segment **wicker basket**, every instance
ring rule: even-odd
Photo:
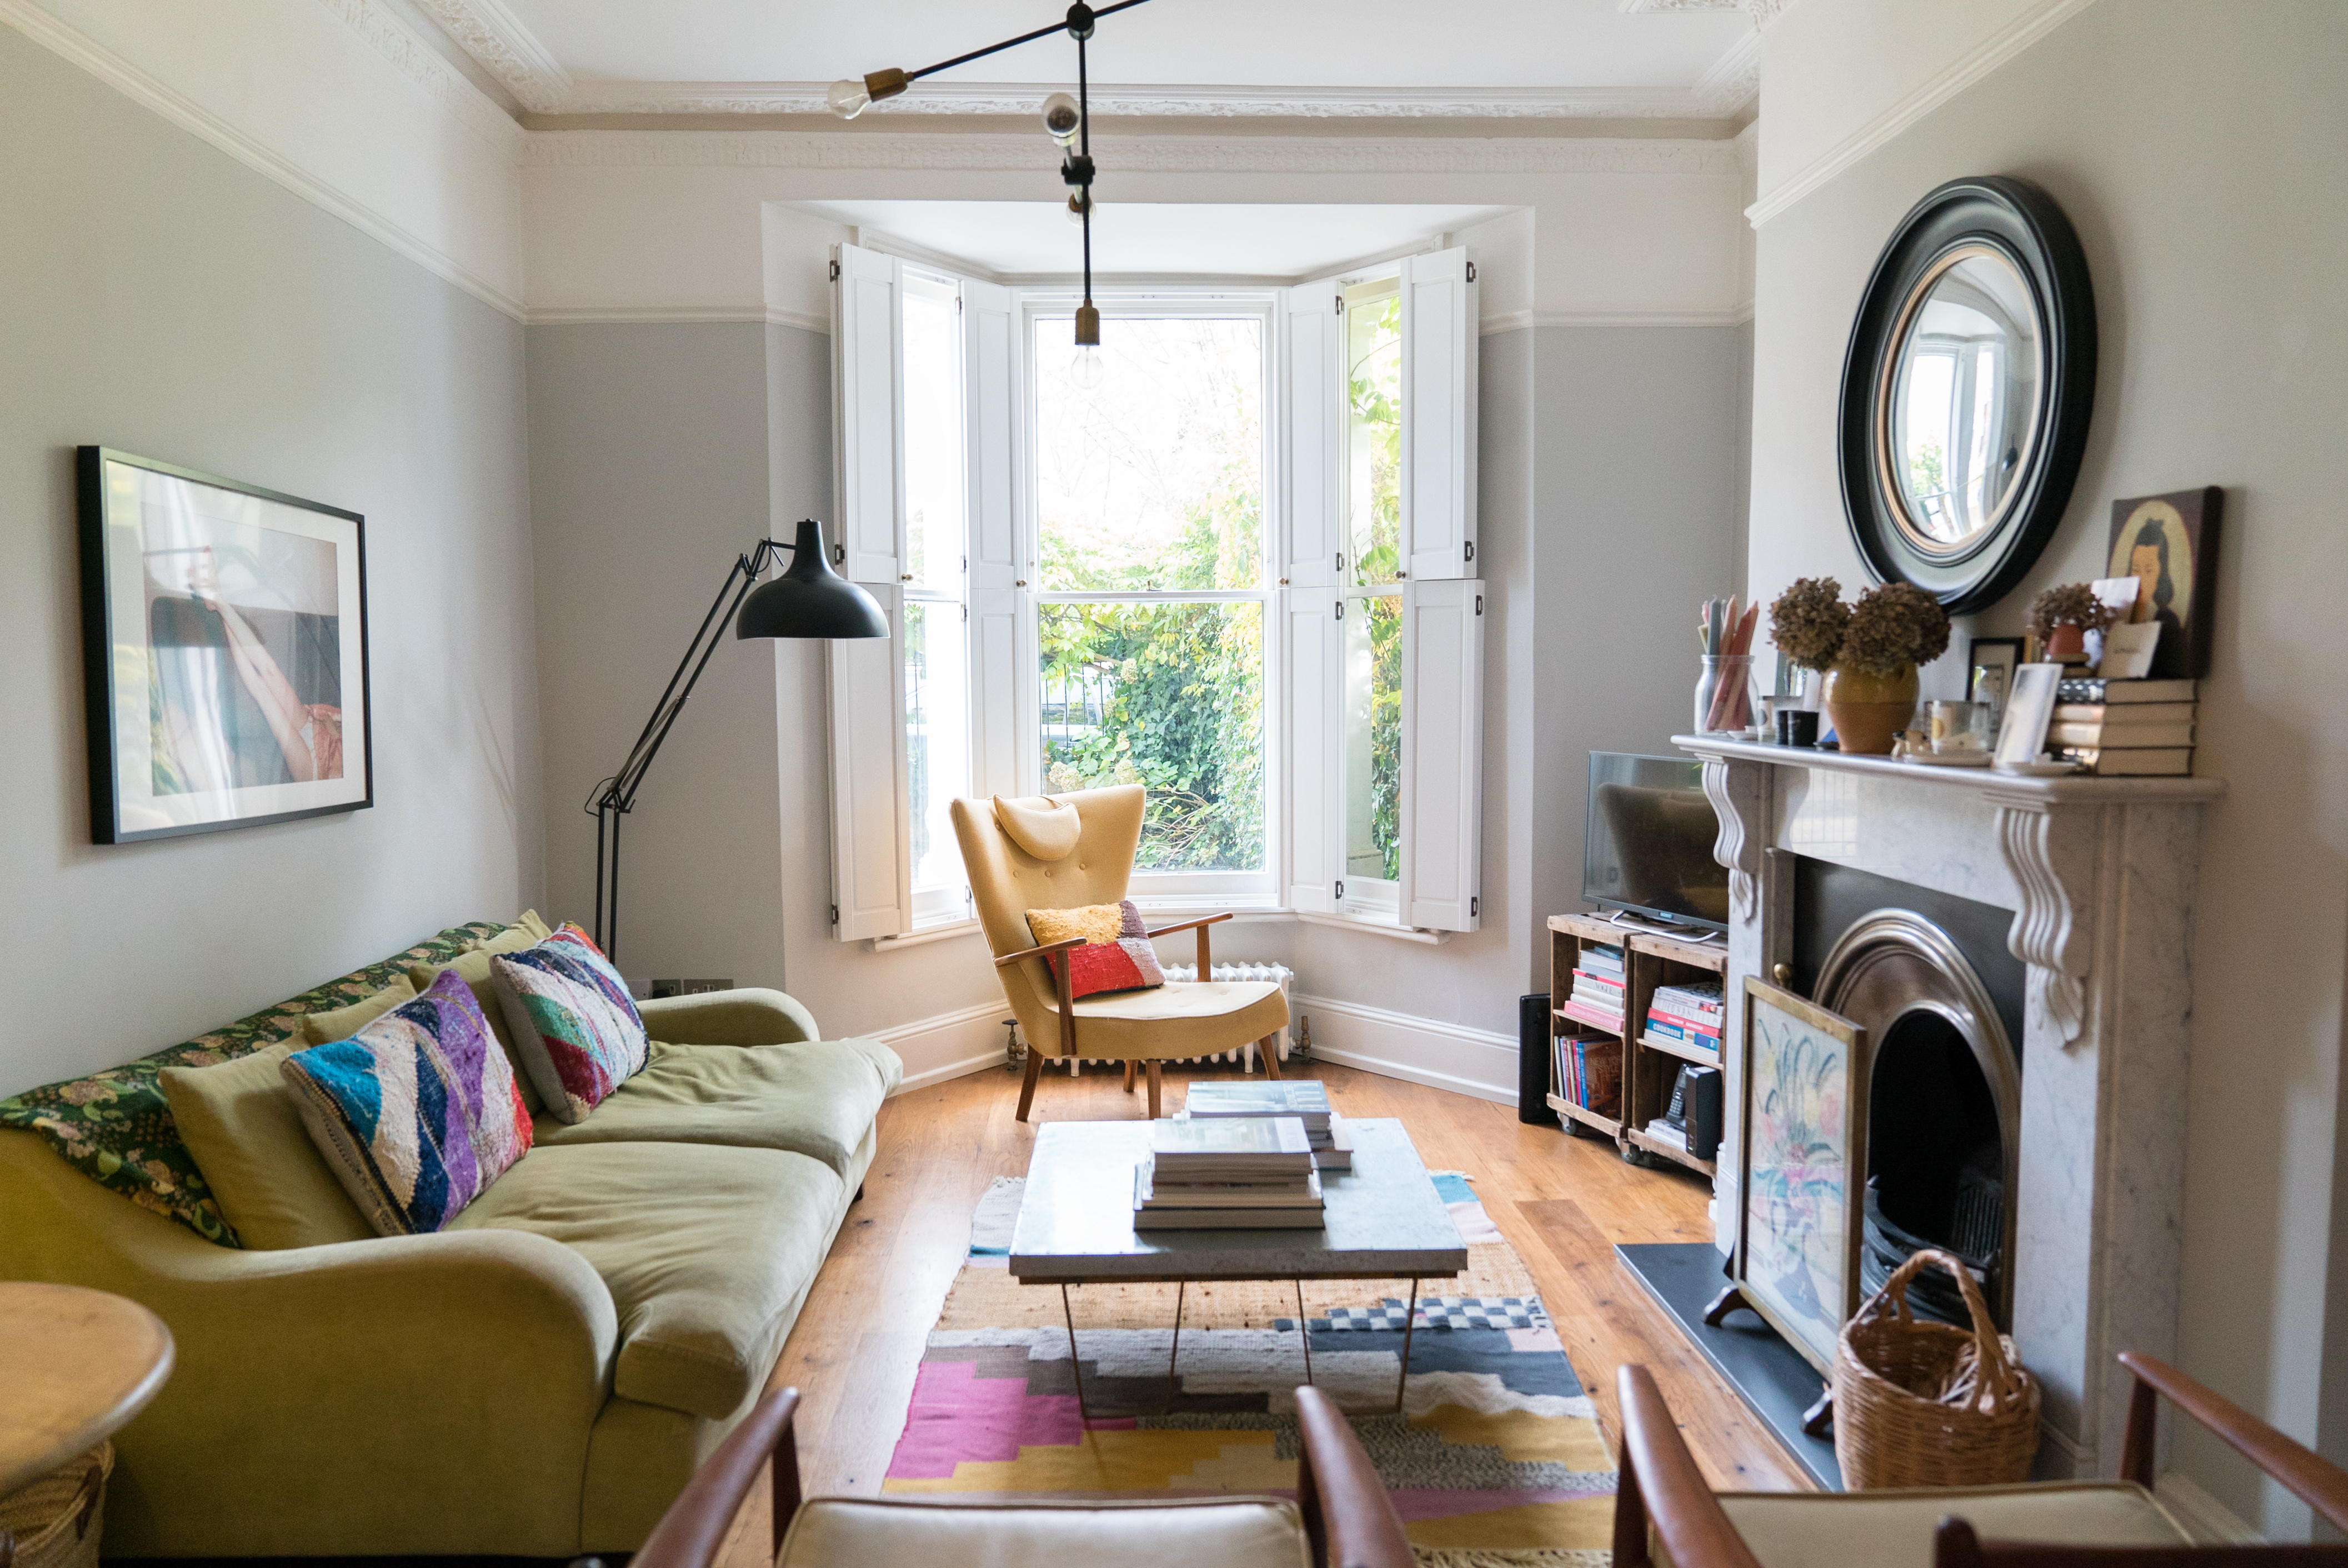
[[[16,1491],[0,1499],[0,1533],[13,1534],[15,1547],[13,1568],[98,1568],[106,1482],[115,1464],[111,1444],[102,1445]]]
[[[1844,1326],[1838,1337],[1832,1375],[1835,1447],[1846,1490],[2005,1484],[2026,1480],[2040,1441],[2041,1387],[2020,1364],[2012,1339],[1996,1333],[1980,1290],[1960,1261],[1946,1252],[1927,1249],[1911,1255]],[[1972,1330],[1914,1319],[1905,1297],[1909,1284],[1927,1265],[1945,1268],[1956,1276],[1973,1326]]]

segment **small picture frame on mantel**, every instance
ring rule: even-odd
[[[1992,734],[2002,724],[2013,687],[2015,671],[2024,661],[2024,639],[2017,637],[1972,638],[1967,657],[1968,682],[1965,700],[1990,703]]]

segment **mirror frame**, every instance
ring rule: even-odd
[[[1863,290],[1845,358],[1838,425],[1838,455],[1845,514],[1859,553],[1879,581],[1905,581],[1932,593],[1952,614],[1977,610],[2001,598],[2020,582],[2051,538],[2071,497],[2090,424],[2097,360],[2096,315],[2085,256],[2072,225],[2051,196],[2026,181],[2006,175],[1952,180],[1925,195],[1892,232]],[[1959,546],[1926,549],[1905,505],[1879,435],[1905,328],[1921,309],[1921,291],[1938,280],[1952,253],[1986,245],[2012,263],[2027,285],[2040,319],[2037,397],[2022,468],[1989,524]]]

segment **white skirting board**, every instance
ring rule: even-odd
[[[989,1068],[1000,1069],[1004,1063],[1007,1032],[1003,1020],[1011,1015],[1006,1002],[1000,999],[871,1033],[870,1037],[893,1048],[904,1062],[905,1076],[895,1093],[902,1093]]]

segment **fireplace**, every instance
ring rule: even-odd
[[[2201,804],[2223,793],[2223,782],[2200,779],[2023,778],[1689,735],[1677,743],[1702,758],[1730,882],[1729,990],[1738,996],[1747,977],[1769,978],[1865,1026],[1851,1112],[1863,1118],[1872,1202],[1857,1269],[1867,1292],[1917,1244],[1938,1244],[1969,1258],[2044,1394],[2039,1472],[2051,1478],[2113,1474],[2125,1423],[2127,1385],[2113,1357],[2123,1348],[2173,1355],[2178,1287],[2192,914]],[[1735,1244],[1743,1006],[1730,1006],[1725,1056],[1729,1118],[1715,1179],[1716,1242],[1724,1253]],[[1917,1294],[1910,1302],[1927,1313],[1956,1303]]]

